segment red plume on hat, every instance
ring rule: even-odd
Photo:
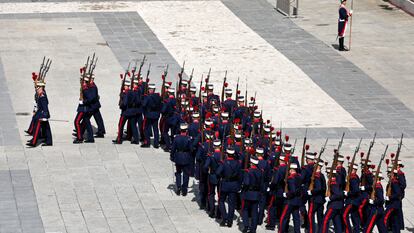
[[[215,137],[218,138],[219,138],[219,132],[217,131],[215,131]]]
[[[245,138],[247,138],[251,135],[250,134],[247,130],[244,134]]]
[[[201,87],[201,91],[205,91],[205,87]]]
[[[252,155],[255,154],[255,150],[252,146],[252,148],[250,148],[249,153],[250,154]]]
[[[308,151],[310,147],[310,145],[308,144],[305,145],[305,150]]]
[[[227,144],[230,145],[233,143],[232,139],[230,138],[227,139]]]
[[[253,101],[254,99],[254,97],[251,97],[250,100]]]
[[[392,157],[390,158],[392,158],[396,157],[395,156],[394,152],[393,154],[392,152],[390,156]]]
[[[123,77],[123,74],[120,74],[120,78],[122,81]]]
[[[240,123],[240,118],[235,118],[234,121],[234,123]]]
[[[273,131],[274,129],[274,127],[270,127],[270,131]]]
[[[238,130],[241,130],[242,129],[242,125],[238,125]]]
[[[84,73],[83,72],[83,68],[81,66],[80,70],[80,74]]]
[[[214,128],[215,126],[215,124],[213,122],[211,125],[211,128]]]
[[[208,83],[208,78],[207,79],[206,77],[205,82]]]
[[[237,90],[237,94],[240,94],[242,92],[239,90]]]
[[[285,141],[288,142],[290,137],[287,135],[285,135]]]
[[[329,165],[328,164],[328,162],[325,162],[325,166]]]
[[[162,74],[162,80],[165,80],[165,76],[166,75]]]
[[[127,74],[130,78],[131,74],[128,70]]]
[[[363,158],[365,154],[366,153],[362,152],[360,154],[361,158]]]
[[[284,159],[285,162],[287,163],[289,160],[289,156],[287,154]]]
[[[167,82],[169,86],[170,85],[171,87],[172,83],[173,82]]]
[[[205,118],[207,119],[211,117],[212,115],[212,113],[211,112],[207,112]]]
[[[281,135],[281,131],[279,129],[276,133],[277,136],[279,137]]]
[[[224,87],[228,87],[228,83],[226,81],[224,84]]]
[[[35,72],[32,72],[32,80],[35,81],[37,77]]]
[[[387,160],[385,161],[388,166],[390,161],[389,159],[385,159]]]
[[[279,152],[281,151],[281,146],[279,146],[281,145],[277,146],[276,151]]]
[[[83,73],[86,72],[86,67],[83,67]]]
[[[374,164],[370,166],[372,167],[370,168],[375,169],[376,166]]]
[[[199,107],[196,105],[195,107],[194,105],[194,109],[195,113],[197,111],[199,111]]]
[[[257,108],[258,110],[258,106],[254,106],[255,111]]]
[[[265,121],[267,122],[268,125],[270,122],[270,120]]]
[[[346,159],[349,160],[350,160],[350,156],[347,156]]]

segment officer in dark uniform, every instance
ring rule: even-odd
[[[345,190],[346,182],[347,173],[344,167],[343,166],[344,160],[345,160],[344,156],[340,155],[339,155],[337,160],[336,175],[337,178],[336,181],[338,183],[341,190],[342,191],[344,191]]]
[[[326,180],[324,175],[321,171],[324,164],[323,160],[320,160],[318,166],[314,175],[314,180],[313,189],[306,192],[309,196],[309,206],[308,213],[309,229],[309,233],[313,233],[320,232],[322,228],[323,224],[323,216],[325,199],[326,187]],[[315,217],[316,217],[318,223],[316,228]]]
[[[259,204],[259,206],[258,225],[262,225],[264,217],[264,213],[267,201],[268,194],[267,190],[269,186],[269,183],[271,179],[271,168],[268,161],[264,157],[265,150],[261,147],[257,147],[256,150],[256,156],[259,161],[258,166],[258,168],[262,171],[263,175],[264,185],[263,190],[261,190],[262,194]]]
[[[221,140],[217,139],[213,141],[213,149],[212,153],[209,153],[207,157],[206,161],[203,167],[203,170],[208,173],[208,178],[207,182],[208,186],[208,202],[209,216],[212,218],[217,217],[216,212],[215,199],[216,201],[215,195],[216,197],[216,189],[218,192],[219,178],[217,174],[217,170],[221,161],[222,154],[221,147]]]
[[[159,93],[155,93],[155,84],[148,84],[148,95],[144,96],[143,106],[145,119],[144,120],[144,129],[145,139],[144,144],[140,147],[150,147],[150,138],[151,132],[153,132],[154,138],[154,148],[159,148],[159,136],[158,121],[160,117],[161,105],[162,100]]]
[[[401,160],[398,160],[397,163],[397,167],[398,173],[397,171],[398,181],[399,181],[402,193],[402,198],[400,199],[404,199],[405,195],[405,190],[407,185],[406,181],[405,174],[402,170],[403,167],[404,169],[404,165],[403,165]],[[405,228],[403,212],[402,205],[401,207],[399,213],[400,220],[400,224],[401,230],[404,230]],[[402,204],[402,200],[401,203]]]
[[[225,89],[225,93],[226,99],[223,101],[222,106],[223,106],[225,111],[227,112],[231,112],[234,108],[235,110],[237,106],[237,104],[236,100],[233,100],[232,97],[232,89],[228,88]]]
[[[376,225],[379,233],[385,233],[388,231],[387,230],[384,223],[384,192],[383,187],[381,183],[381,181],[383,178],[381,171],[378,175],[378,179],[375,185],[375,194],[372,200],[370,196],[369,203],[369,214],[367,220],[367,224],[365,224],[363,232],[366,233],[371,233],[372,231],[374,226]]]
[[[192,168],[191,169],[193,159],[192,156],[192,141],[191,137],[187,135],[187,131],[188,125],[186,124],[180,124],[180,134],[176,135],[173,141],[170,154],[170,160],[175,163],[176,169],[175,177],[176,179],[176,194],[186,196],[188,191],[189,178],[191,174]]]
[[[92,111],[92,115],[94,118],[96,122],[97,126],[97,131],[94,137],[97,138],[103,138],[106,133],[106,132],[103,119],[100,110],[101,106],[100,101],[100,97],[98,91],[98,86],[97,88],[95,81],[94,83],[95,75],[92,74],[92,76],[89,83],[89,89],[91,90],[94,100],[93,98],[93,102],[91,105]]]
[[[44,90],[45,84],[43,81],[38,81],[36,89],[37,101],[37,110],[33,118],[34,122],[33,129],[33,137],[26,145],[30,147],[36,147],[42,130],[46,138],[45,143],[42,144],[42,146],[50,146],[53,144],[51,131],[48,119],[50,118],[50,115],[48,107],[48,99],[46,94]]]
[[[358,210],[361,203],[361,194],[359,184],[360,184],[360,180],[357,174],[358,165],[353,163],[353,168],[348,169],[352,169],[349,180],[349,193],[345,189],[344,194],[346,196],[345,203],[345,209],[343,213],[343,221],[345,225],[344,227],[346,233],[352,233],[350,232],[356,233],[360,232],[361,221]],[[351,215],[352,225],[350,224],[349,215]]]
[[[289,174],[287,181],[287,192],[283,193],[283,195],[287,200],[284,208],[280,218],[279,233],[287,232],[288,227],[291,214],[293,218],[294,228],[294,233],[300,233],[300,219],[299,208],[302,202],[301,199],[301,189],[300,185],[301,183],[301,179],[300,174],[297,173],[296,170],[299,167],[294,163],[290,163]]]
[[[242,232],[248,232],[255,233],[257,228],[258,218],[258,207],[260,199],[262,194],[261,190],[263,190],[264,186],[264,179],[262,171],[257,167],[259,160],[255,157],[250,157],[250,168],[245,171],[243,176],[242,185],[242,219],[244,227]],[[249,223],[249,216],[251,217],[251,221]]]
[[[335,232],[342,232],[342,223],[341,212],[344,206],[344,195],[343,191],[340,187],[339,183],[337,181],[339,176],[336,169],[332,170],[333,176],[330,181],[328,179],[328,185],[330,185],[330,193],[324,198],[328,202],[327,206],[327,210],[324,216],[322,228],[318,231],[321,233],[328,233],[329,227],[329,223],[332,219],[333,223]],[[327,174],[330,174],[330,169],[327,169]]]
[[[125,77],[125,80],[123,90],[121,94],[120,95],[119,108],[121,109],[121,113],[120,118],[118,124],[118,132],[116,140],[111,141],[116,144],[122,144],[123,135],[124,131],[124,127],[127,120],[126,112],[128,108],[128,103],[127,102],[133,103],[133,101],[132,94],[130,94],[130,90],[131,80],[127,77]],[[130,118],[132,116],[132,112],[128,114]],[[129,100],[128,102],[128,100],[128,96],[130,96]]]
[[[385,197],[386,202],[385,203],[386,210],[385,213],[384,219],[384,223],[386,227],[391,223],[391,229],[393,233],[397,233],[401,232],[400,209],[402,205],[401,203],[402,195],[402,190],[400,182],[398,180],[398,171],[399,170],[395,169],[394,170],[390,172],[389,177],[390,181],[387,186],[387,191],[389,186],[391,190],[390,194]]]
[[[226,154],[227,152],[227,157],[220,165],[216,172],[216,173],[221,179],[220,185],[219,206],[222,217],[222,221],[220,222],[220,226],[225,226],[232,227],[233,223],[234,213],[236,206],[237,194],[240,190],[241,186],[242,171],[241,162],[234,158],[235,154],[235,150],[231,147],[227,147]],[[226,211],[225,204],[226,199],[228,204],[228,211]]]
[[[308,151],[305,153],[306,163],[302,168],[301,173],[302,183],[301,188],[302,196],[301,194],[302,200],[302,204],[300,208],[300,212],[303,217],[304,221],[304,226],[303,224],[304,229],[309,227],[308,214],[306,208],[306,204],[308,200],[309,196],[308,198],[307,192],[309,188],[310,183],[315,164],[314,165],[315,156],[318,154],[315,152],[310,152]]]
[[[348,18],[351,17],[352,13],[352,11],[348,12],[347,8],[346,7],[346,0],[341,0],[341,4],[339,10],[338,29],[339,45],[339,49],[340,51],[344,51],[346,50],[344,46],[344,40]]]

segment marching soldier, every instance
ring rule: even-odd
[[[361,184],[360,188],[361,192],[361,204],[359,207],[359,214],[361,218],[361,225],[364,226],[366,225],[366,220],[368,216],[369,212],[368,204],[369,200],[369,196],[371,193],[374,180],[373,179],[373,175],[370,169],[371,169],[372,165],[370,160],[366,161],[364,158],[361,162],[362,169]]]
[[[176,105],[176,98],[174,97],[175,89],[173,88],[169,88],[168,91],[169,96],[168,99],[164,100],[164,102],[161,111],[163,115],[164,120],[161,135],[163,139],[165,145],[164,150],[168,152],[170,149],[171,144],[171,140],[174,136],[177,133],[180,121],[180,117],[176,110],[177,106]],[[171,136],[169,134],[170,132]]]
[[[299,208],[301,204],[301,191],[300,193],[301,187],[300,188],[301,180],[301,176],[295,171],[298,167],[296,163],[291,163],[289,169],[289,175],[287,181],[287,192],[284,192],[283,195],[287,200],[284,208],[280,218],[279,233],[287,232],[288,227],[291,214],[293,218],[294,228],[294,233],[300,233],[300,219]]]
[[[103,119],[100,111],[101,105],[99,100],[100,98],[98,91],[98,86],[97,88],[95,81],[94,83],[95,75],[92,75],[89,84],[89,89],[91,90],[93,98],[93,102],[91,105],[92,111],[92,115],[94,118],[96,122],[97,126],[97,131],[95,135],[93,136],[96,138],[103,138],[106,133],[106,132]]]
[[[344,191],[344,195],[346,196],[345,203],[345,209],[343,215],[343,221],[345,225],[344,227],[346,233],[357,233],[360,231],[361,221],[358,210],[361,203],[361,194],[359,184],[360,184],[360,180],[357,174],[358,165],[353,163],[353,167],[348,169],[352,169],[349,180],[349,192]],[[352,227],[351,226],[349,218],[349,214],[351,215]]]
[[[95,103],[95,95],[92,89],[90,89],[88,83],[91,77],[87,75],[81,78],[82,85],[81,88],[81,98],[80,98],[77,110],[77,115],[75,118],[75,125],[76,139],[72,142],[75,144],[84,143],[82,142],[89,143],[95,143],[94,138],[92,126],[90,122],[90,117],[91,119],[93,110],[91,105]],[[84,140],[83,135],[86,128],[87,138],[88,139]]]
[[[339,46],[339,51],[343,51],[347,50],[344,45],[344,40],[347,24],[348,22],[348,18],[352,16],[352,9],[350,12],[346,7],[346,0],[341,0],[341,4],[339,10],[338,28]]]
[[[176,194],[178,195],[182,194],[182,196],[186,196],[188,191],[189,178],[191,174],[192,168],[191,169],[193,159],[191,154],[192,150],[192,141],[191,137],[187,135],[187,131],[188,125],[186,124],[180,124],[180,134],[176,135],[173,141],[170,154],[170,160],[175,163],[176,169],[175,175],[176,185]]]
[[[309,233],[320,232],[322,228],[323,224],[323,215],[325,199],[326,185],[326,181],[325,177],[321,171],[324,163],[321,159],[317,165],[316,171],[314,175],[314,180],[313,189],[306,192],[309,196],[309,206],[308,213],[309,229]],[[317,226],[315,222],[315,216],[318,221]]]
[[[264,187],[264,179],[262,171],[257,167],[259,160],[254,157],[250,157],[250,168],[245,171],[243,176],[242,185],[242,219],[244,227],[242,232],[248,232],[255,233],[257,228],[258,218],[258,208],[259,202],[261,198],[261,191]],[[249,216],[251,217],[251,222],[250,220]]]
[[[326,198],[324,199],[328,202],[327,206],[327,210],[324,216],[322,228],[318,231],[321,233],[327,233],[329,229],[329,223],[332,219],[333,223],[335,232],[342,232],[341,212],[343,208],[344,204],[344,194],[342,189],[337,181],[339,175],[335,168],[332,172],[334,176],[329,180],[327,185],[331,186],[330,187],[330,192]],[[329,175],[330,169],[326,171]]]
[[[52,146],[52,136],[50,127],[48,119],[50,118],[50,115],[48,107],[48,99],[46,94],[44,90],[45,84],[43,81],[38,81],[36,85],[37,104],[37,110],[33,117],[34,124],[33,125],[33,137],[26,145],[30,147],[36,147],[42,130],[45,136],[45,143],[42,144],[42,146]]]
[[[201,139],[197,149],[196,155],[195,176],[196,179],[199,180],[199,187],[200,205],[200,209],[204,209],[207,207],[206,211],[210,211],[208,203],[208,170],[204,169],[204,166],[209,155],[212,151],[212,135],[210,131],[201,132],[202,135],[199,136],[206,139]]]
[[[269,162],[264,157],[264,153],[265,153],[263,148],[258,147],[257,149],[256,147],[256,156],[259,161],[258,166],[258,168],[262,171],[263,175],[264,186],[262,192],[261,198],[259,202],[259,210],[258,221],[258,225],[262,225],[264,217],[264,213],[267,201],[268,194],[267,190],[269,186],[269,183],[271,179],[271,167],[269,166]]]
[[[153,132],[154,138],[154,148],[159,148],[159,136],[158,121],[160,117],[161,105],[161,100],[162,101],[161,97],[159,93],[155,93],[155,84],[148,84],[148,95],[144,96],[143,104],[144,112],[144,131],[145,141],[141,147],[150,147],[150,138],[151,132]]]
[[[227,147],[226,154],[227,152],[227,157],[220,165],[216,172],[217,176],[221,177],[220,187],[219,204],[220,212],[222,216],[222,221],[220,222],[220,226],[225,226],[232,227],[233,223],[234,213],[236,206],[237,194],[241,188],[241,184],[242,170],[241,162],[234,158],[235,154],[235,150],[231,147]],[[226,211],[225,204],[226,199],[228,204],[228,211]]]
[[[386,210],[385,212],[384,223],[386,227],[390,224],[391,224],[391,229],[393,233],[399,233],[401,230],[400,209],[402,205],[401,203],[402,195],[402,189],[400,183],[398,179],[398,170],[396,169],[390,169],[393,170],[389,173],[389,177],[390,181],[387,186],[387,190],[389,186],[391,191],[385,198],[386,202],[385,203]]]
[[[313,173],[315,164],[314,165],[315,156],[318,154],[315,152],[306,152],[305,156],[306,160],[306,165],[303,166],[301,172],[302,183],[301,187],[302,197],[302,204],[300,208],[300,212],[303,217],[304,221],[304,227],[307,228],[309,227],[308,214],[306,208],[306,204],[308,200],[308,196],[307,193],[311,181],[311,177]]]
[[[364,233],[371,233],[373,229],[374,226],[376,225],[379,233],[385,233],[388,231],[387,230],[384,223],[384,191],[382,186],[381,181],[383,178],[381,171],[378,175],[378,179],[376,183],[375,185],[374,183],[375,190],[375,194],[374,199],[369,199],[369,215],[367,219],[367,223],[364,227]]]

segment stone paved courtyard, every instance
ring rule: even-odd
[[[195,84],[212,68],[212,79],[218,93],[226,69],[232,87],[240,76],[242,93],[247,85],[250,97],[255,91],[266,117],[271,117],[275,125],[282,123],[284,130],[301,145],[304,132],[308,127],[308,141],[316,151],[328,136],[329,143],[326,155],[328,160],[342,133],[346,133],[343,152],[351,155],[359,138],[363,137],[362,150],[366,151],[374,131],[379,135],[373,150],[373,160],[377,162],[386,144],[395,152],[401,132],[405,135],[401,156],[405,164],[408,185],[403,205],[406,223],[406,232],[414,232],[414,190],[410,184],[413,179],[414,153],[414,93],[411,88],[414,77],[410,65],[414,59],[414,47],[412,43],[412,28],[406,26],[407,30],[396,31],[394,24],[414,25],[414,19],[399,10],[384,11],[384,2],[369,1],[361,3],[355,25],[353,50],[346,53],[338,53],[331,45],[335,35],[336,4],[327,4],[321,0],[303,4],[300,18],[289,19],[277,13],[266,0],[180,1],[100,1],[86,2],[64,1],[0,1],[0,188],[0,233],[116,232],[241,232],[237,227],[222,228],[197,207],[197,181],[190,180],[190,195],[178,198],[173,192],[173,168],[168,154],[159,149],[144,149],[128,143],[113,145],[110,141],[115,137],[119,113],[117,105],[120,81],[119,76],[131,60],[146,55],[151,65],[151,80],[159,85],[161,73],[167,63],[170,67],[168,79],[174,83],[181,64],[186,59],[186,73],[195,68]],[[107,133],[106,138],[96,140],[95,144],[73,145],[71,135],[79,92],[78,73],[87,56],[94,52],[99,56],[96,72]],[[46,81],[54,142],[54,147],[25,148],[24,144],[30,139],[23,131],[28,127],[33,99],[33,85],[30,78],[32,72],[37,70],[44,55],[52,57],[53,63]],[[371,28],[378,18],[382,19],[375,30]],[[382,38],[376,40],[368,39],[380,33]],[[318,26],[325,21],[329,21],[329,26]],[[263,225],[257,232],[266,232]],[[321,17],[315,17],[315,10]]]

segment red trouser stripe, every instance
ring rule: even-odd
[[[286,204],[282,213],[280,220],[279,229],[279,233],[282,233],[282,228],[284,227],[283,224],[283,220],[285,216],[288,209],[288,205]]]
[[[272,195],[269,206],[268,207],[267,214],[268,212],[267,219],[268,224],[270,222],[270,218],[271,212],[270,214],[271,211],[270,210],[273,204],[275,197],[276,196]]]
[[[350,203],[346,208],[343,214],[343,221],[345,225],[345,231],[346,233],[350,233],[349,230],[348,219],[348,215],[352,206]]]
[[[330,208],[325,216],[323,226],[322,233],[326,233],[327,232],[328,224],[330,217],[332,214],[332,209]]]
[[[384,218],[384,225],[387,226],[388,219],[391,214],[394,210],[394,208],[389,208],[391,209],[387,210],[387,213]]]
[[[364,199],[358,209],[359,215],[362,222],[363,220],[363,210],[367,202],[367,199]]]
[[[311,202],[310,205],[308,213],[309,227],[309,233],[313,233],[313,223],[312,219],[313,211],[313,202]]]
[[[82,131],[80,126],[80,122],[82,118],[84,113],[82,112],[81,111],[78,115],[78,116],[75,120],[76,129],[78,138],[78,140],[81,140],[82,139],[81,135],[81,131]]]
[[[40,119],[39,121],[38,119],[36,128],[32,143],[34,145],[38,144],[37,143],[38,136],[40,127]]]
[[[373,227],[375,222],[376,216],[376,215],[375,213],[372,217],[372,218],[367,229],[367,231],[368,233],[372,232]]]

